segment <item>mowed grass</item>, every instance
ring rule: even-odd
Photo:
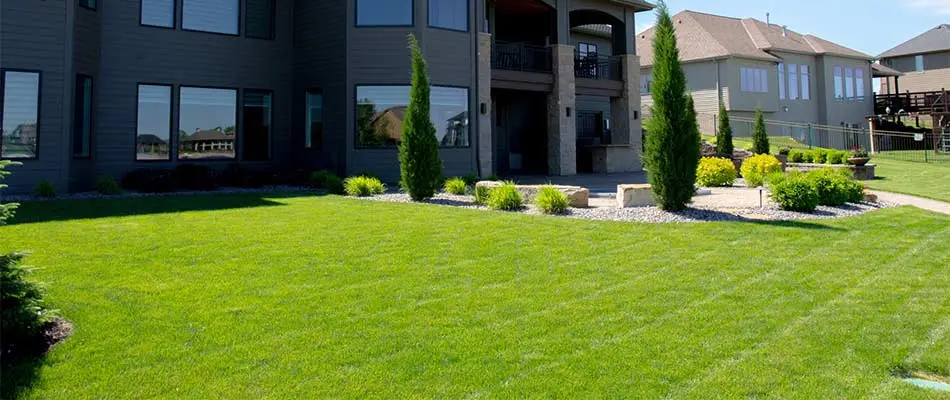
[[[892,372],[912,367],[945,373],[950,357],[950,217],[911,208],[896,208],[832,222],[649,225],[589,221],[327,197],[213,195],[196,197],[71,201],[24,204],[14,225],[0,227],[0,251],[31,249],[30,263],[43,268],[35,276],[49,285],[48,300],[75,325],[75,336],[54,348],[20,397],[59,399],[108,398],[751,398],[950,398],[950,393],[918,389],[895,378]]]
[[[876,171],[877,179],[867,182],[869,187],[880,190],[907,194],[950,202],[950,163],[926,163],[890,160],[882,158],[875,158],[872,162],[877,165]]]

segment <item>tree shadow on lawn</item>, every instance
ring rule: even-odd
[[[22,393],[33,385],[39,377],[41,369],[44,363],[45,355],[31,357],[25,357],[12,361],[4,359],[0,365],[0,398],[5,399],[14,399],[19,398]]]
[[[702,221],[736,223],[744,223],[768,226],[815,230],[846,231],[846,229],[813,222],[805,220],[772,220],[751,218],[738,214],[722,211],[710,209],[690,209],[691,214],[685,215],[689,218],[696,219]],[[834,214],[819,210],[815,210],[812,214],[823,216],[833,216]]]
[[[211,192],[206,194],[190,195],[175,195],[119,198],[74,199],[21,203],[10,225],[73,220],[174,213],[194,211],[206,211],[281,206],[286,205],[275,200],[302,197],[324,196],[322,194],[306,193],[252,193],[232,194]]]

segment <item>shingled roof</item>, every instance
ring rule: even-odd
[[[934,28],[929,30],[916,37],[905,42],[879,55],[878,58],[890,58],[950,50],[950,24],[942,24]]]
[[[771,25],[752,18],[742,19],[703,13],[687,10],[674,15],[673,19],[682,62],[690,62],[732,57],[737,57],[770,61],[780,60],[768,51],[779,51],[815,55],[822,55],[826,54],[871,60],[871,56],[811,35],[803,35],[777,25]],[[636,36],[637,51],[641,58],[641,65],[650,66],[653,62],[652,40],[655,35],[656,26]]]

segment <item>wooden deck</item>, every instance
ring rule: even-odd
[[[875,115],[896,114],[901,111],[910,114],[917,114],[930,115],[950,112],[950,91],[945,91],[919,92],[910,92],[898,94],[883,94],[875,95]],[[890,114],[886,111],[890,107]]]

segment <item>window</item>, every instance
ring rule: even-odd
[[[175,28],[176,0],[141,0],[140,5],[140,23],[144,25],[171,28]]]
[[[274,37],[275,14],[276,0],[246,0],[245,35],[252,38],[273,39]]]
[[[810,74],[808,65],[800,65],[801,92],[801,100],[810,100]]]
[[[2,113],[0,113],[0,133],[3,137],[0,141],[0,158],[9,159],[33,159],[38,157],[40,87],[41,77],[39,72],[15,71],[4,71],[2,78]]]
[[[193,87],[181,87],[180,92],[178,148],[178,160],[235,159],[235,148],[237,136],[236,118],[237,90]]]
[[[137,104],[136,160],[140,161],[163,160],[170,160],[170,148],[172,108],[172,87],[168,85],[139,85]]]
[[[799,94],[798,91],[799,87],[798,76],[798,66],[795,64],[788,64],[789,81],[788,85],[789,91],[789,100],[795,100],[799,98]]]
[[[305,147],[308,148],[322,149],[323,139],[323,95],[321,90],[309,90],[306,95],[307,118],[306,125]]]
[[[429,0],[429,26],[462,31],[468,31],[468,0]]]
[[[240,4],[239,0],[183,0],[182,25],[182,29],[188,30],[235,35],[239,33],[239,24]]]
[[[403,122],[406,114],[409,97],[409,86],[357,86],[356,146],[361,147],[395,147],[401,142]],[[432,122],[436,129],[436,135],[441,147],[469,147],[469,89],[459,88],[432,86],[430,102]]]
[[[919,55],[915,56],[915,71],[918,72],[923,72],[924,70],[924,60],[923,55]]]
[[[596,44],[582,43],[578,43],[578,53],[579,57],[584,58],[591,57],[596,58],[598,55],[598,47]]]
[[[779,96],[782,100],[786,99],[786,90],[785,71],[785,67],[784,63],[779,63],[778,66],[779,92]]]
[[[76,80],[73,121],[73,156],[77,158],[86,158],[90,157],[90,150],[92,125],[93,81],[91,77],[86,75],[78,75]]]
[[[834,66],[834,91],[836,99],[842,99],[844,96],[844,82],[842,74],[842,68],[839,66]]]
[[[652,90],[652,73],[647,73],[649,74],[644,74],[640,76],[641,81],[640,85],[641,95],[649,94]]]
[[[356,0],[356,26],[409,26],[413,25],[413,0]]]
[[[854,87],[854,69],[850,67],[845,67],[845,97],[849,99],[853,99],[855,94]]]
[[[92,10],[96,10],[96,0],[79,0],[79,5],[84,8],[85,8]]]
[[[768,93],[768,75],[767,70],[759,68],[754,68],[740,67],[740,81],[741,91],[745,92],[762,93]]]
[[[243,92],[242,111],[243,140],[242,145],[242,159],[246,161],[265,161],[270,160],[270,140],[272,129],[272,103],[273,95],[272,91],[246,90]]]
[[[859,100],[863,100],[865,95],[865,86],[864,69],[855,69],[856,91],[856,96]]]

